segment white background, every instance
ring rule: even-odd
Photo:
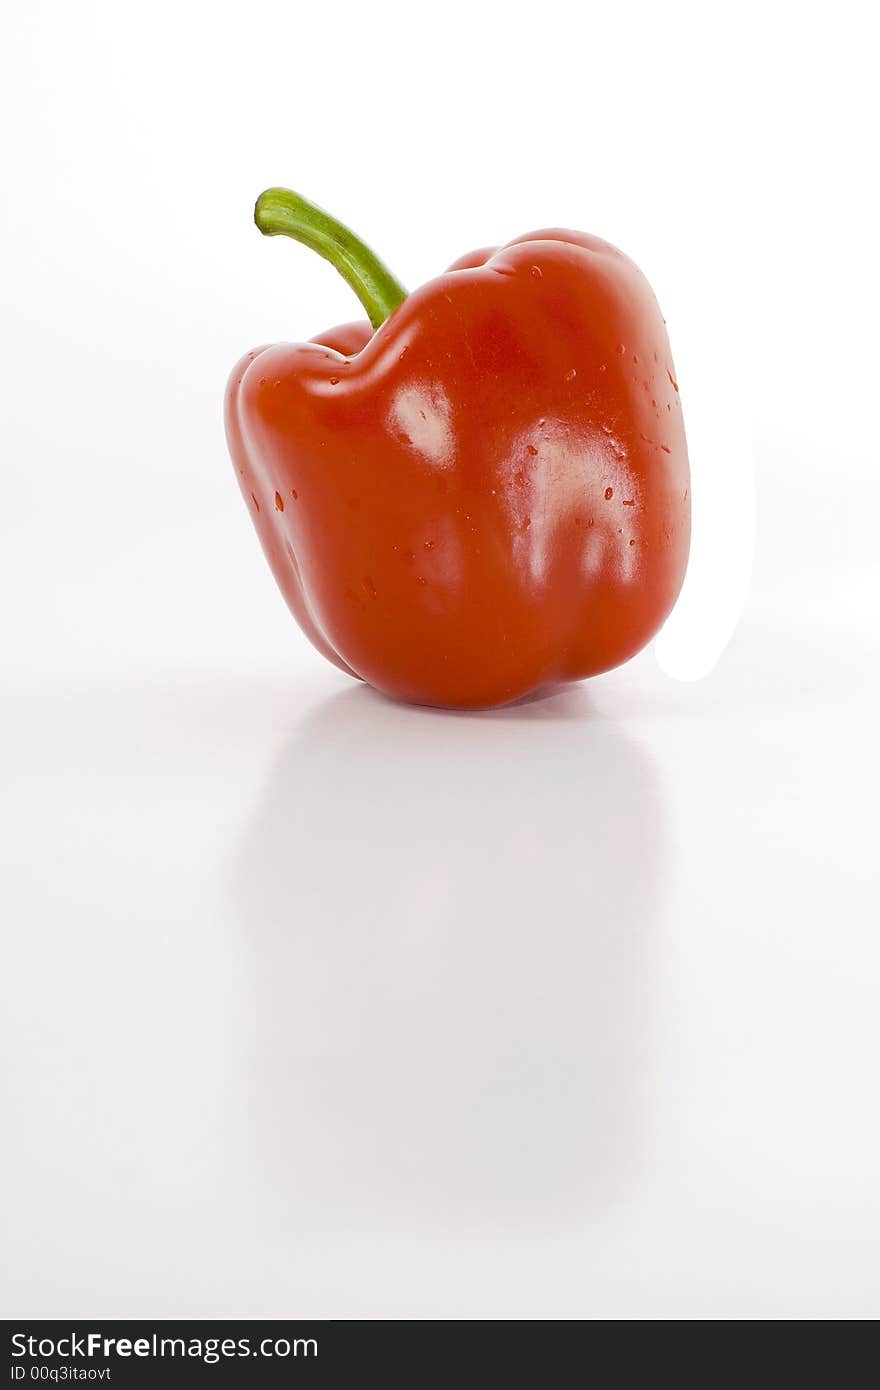
[[[878,763],[877,322],[870,47],[855,4],[809,5],[502,5],[97,3],[34,0],[7,23],[0,97],[4,133],[0,718],[6,1201],[5,1316],[859,1318],[880,1313],[876,828]],[[694,471],[695,552],[686,590],[655,651],[587,687],[506,712],[469,718],[398,707],[345,680],[309,649],[277,595],[236,489],[220,426],[224,378],[243,350],[360,315],[344,283],[301,247],[261,240],[250,222],[254,196],[269,183],[290,183],[352,223],[413,286],[467,249],[556,222],[612,239],[642,265],[664,305],[681,384]]]

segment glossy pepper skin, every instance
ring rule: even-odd
[[[690,536],[689,468],[679,392],[663,317],[646,279],[631,261],[604,240],[553,228],[469,255],[401,301],[375,332],[368,323],[347,324],[305,344],[268,346],[248,354],[233,371],[226,400],[227,435],[240,486],[274,575],[295,617],[318,650],[343,669],[399,700],[462,709],[498,706],[555,683],[580,680],[624,663],[651,639],[670,612],[684,579]]]

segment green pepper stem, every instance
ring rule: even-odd
[[[377,329],[407,296],[406,291],[377,256],[349,229],[323,210],[291,190],[279,187],[265,190],[257,200],[253,217],[258,228],[265,236],[286,235],[312,249],[331,263],[355,292],[363,305],[373,328]]]

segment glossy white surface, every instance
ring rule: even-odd
[[[227,665],[147,674],[108,659],[107,670],[20,674],[4,698],[5,1013],[10,1027],[6,1146],[14,1277],[4,1299],[9,1313],[219,1315],[678,1317],[877,1315],[878,1208],[876,810],[878,662],[863,629],[782,608],[768,570],[765,602],[755,605],[713,676],[688,686],[663,678],[650,656],[590,686],[486,718],[399,708],[321,667],[290,629],[283,666],[236,661],[236,625],[210,627]]]
[[[0,1306],[5,1316],[857,1318],[880,1314],[877,824],[880,596],[875,520],[880,503],[863,264],[872,244],[848,173],[869,166],[832,125],[871,84],[848,76],[846,98],[817,108],[812,76],[830,38],[799,29],[816,60],[782,63],[791,30],[761,7],[760,50],[805,91],[767,102],[785,115],[785,141],[756,140],[747,199],[733,197],[743,64],[729,60],[733,93],[699,65],[701,6],[672,34],[669,6],[633,59],[632,109],[613,104],[616,64],[594,64],[595,103],[559,44],[528,109],[510,114],[491,180],[467,100],[448,141],[447,71],[489,105],[553,31],[484,22],[505,57],[491,72],[444,33],[435,68],[402,69],[403,92],[377,85],[366,128],[374,139],[426,140],[433,157],[381,212],[362,142],[345,154],[351,107],[333,106],[329,139],[281,158],[293,125],[272,105],[257,138],[228,89],[239,51],[246,94],[288,61],[272,5],[258,22],[214,7],[214,37],[229,60],[198,69],[205,23],[178,3],[128,32],[122,6],[38,7],[11,99],[32,114],[6,190],[8,324],[4,337],[4,507],[0,513],[0,825],[5,1233]],[[284,612],[241,507],[218,425],[224,373],[260,337],[311,332],[351,312],[347,291],[247,231],[248,202],[262,185],[299,174],[303,187],[356,224],[412,282],[474,243],[551,219],[579,222],[625,243],[655,276],[683,359],[706,343],[739,371],[721,409],[709,357],[693,372],[694,466],[715,512],[748,529],[745,419],[757,405],[758,552],[746,615],[712,674],[690,685],[667,678],[652,653],[592,685],[486,717],[397,708],[321,664]],[[744,271],[723,265],[743,205],[762,207],[754,334],[731,338],[706,289],[715,274],[726,297]],[[727,590],[699,589],[698,627],[722,646],[742,590],[743,547],[727,536]],[[309,17],[303,102],[320,100],[337,26]],[[837,178],[846,192],[847,250],[822,290]],[[431,179],[446,190],[418,249],[406,216]],[[184,203],[202,158],[216,226],[195,228]],[[31,212],[47,177],[73,218],[66,236]],[[620,52],[632,28],[624,10],[603,32],[606,51]],[[837,15],[847,74],[864,50]],[[788,178],[784,210],[760,191],[776,188],[782,146]],[[586,124],[598,165],[578,191]],[[421,123],[400,123],[408,98],[428,92]],[[661,121],[651,70],[664,53]]]

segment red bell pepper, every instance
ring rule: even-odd
[[[358,294],[371,320],[335,328],[306,344],[265,346],[242,359],[232,374],[226,397],[226,432],[243,494],[277,582],[297,620],[316,647],[336,665],[400,700],[457,708],[495,707],[551,684],[599,674],[630,658],[656,633],[673,606],[685,575],[690,535],[689,470],[681,406],[664,320],[646,278],[625,255],[597,237],[553,228],[468,255],[409,296],[374,254],[342,224],[290,191],[272,188],[259,198],[254,218],[263,234],[293,236],[331,261]]]

